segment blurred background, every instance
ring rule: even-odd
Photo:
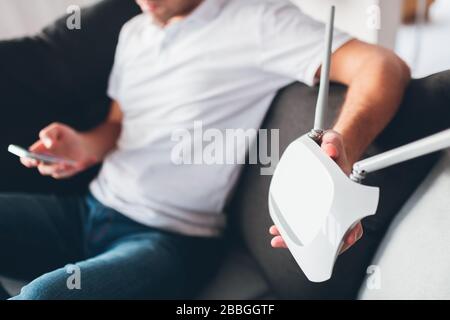
[[[324,5],[334,4],[338,7],[337,20],[337,26],[355,36],[372,43],[376,43],[395,50],[412,68],[414,77],[423,77],[441,71],[450,69],[450,44],[449,40],[450,30],[450,0],[292,0],[305,11],[319,19],[325,19],[327,12]],[[379,21],[379,26],[374,22]]]
[[[77,5],[84,6],[100,1],[98,0],[0,0],[0,39],[17,37],[34,33],[53,20],[57,17],[66,13],[67,9],[70,5]]]
[[[450,33],[450,0],[301,0],[291,0],[305,11],[319,19],[325,18],[327,11],[324,6],[333,3],[338,6],[337,25],[357,37],[373,43],[377,43],[395,50],[412,66],[414,77],[420,77],[450,68],[450,43],[447,38]],[[65,13],[69,5],[73,4],[83,6],[97,2],[102,0],[0,0],[0,39],[17,37],[34,33],[57,17]]]

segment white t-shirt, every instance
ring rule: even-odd
[[[195,123],[200,121],[204,129],[258,129],[274,97],[279,89],[296,80],[312,86],[315,82],[315,75],[321,63],[324,49],[324,26],[301,12],[295,5],[283,0],[204,0],[196,10],[186,18],[164,28],[157,26],[147,14],[142,14],[129,21],[121,31],[108,91],[109,96],[120,104],[124,115],[122,133],[119,139],[118,148],[107,156],[98,177],[91,184],[91,192],[100,202],[145,225],[193,236],[218,236],[225,225],[224,208],[228,196],[238,177],[241,165],[176,164],[170,156],[177,142],[171,137],[175,130],[183,129],[193,133]],[[334,37],[334,51],[351,39],[345,34],[336,30]],[[203,138],[192,135],[194,140]]]

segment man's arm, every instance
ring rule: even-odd
[[[352,40],[336,51],[332,56],[331,75],[331,80],[348,86],[348,92],[340,114],[333,129],[342,135],[345,146],[345,151],[350,165],[359,160],[366,149],[394,117],[403,97],[405,89],[411,78],[409,67],[392,51],[356,40]]]
[[[117,141],[121,131],[123,115],[117,101],[112,101],[111,108],[109,114],[105,122],[104,122],[92,130],[81,134],[82,137],[85,143],[86,150],[97,159],[98,162],[102,161],[110,151],[116,148]]]

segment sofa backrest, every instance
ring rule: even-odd
[[[301,297],[305,277],[287,250],[275,250],[269,246],[271,238],[268,233],[269,227],[273,224],[269,215],[267,199],[271,176],[260,175],[261,165],[246,165],[227,211],[231,225],[228,233],[239,234],[244,244],[258,263],[276,295],[283,298],[294,298]],[[263,129],[279,129],[280,156],[290,142],[311,130],[314,120],[314,112],[318,91],[317,87],[311,88],[299,83],[295,83],[281,90],[273,102],[264,122]],[[327,115],[327,123],[331,125],[343,101],[346,89],[342,86],[334,85],[330,91],[329,111]]]

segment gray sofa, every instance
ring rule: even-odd
[[[371,225],[367,226],[366,237],[378,240],[372,245],[366,245],[364,259],[354,261],[365,264],[356,269],[360,274],[351,281],[339,269],[339,261],[336,267],[338,276],[337,283],[347,283],[347,289],[338,290],[334,284],[327,290],[327,284],[317,285],[307,282],[287,250],[273,250],[270,246],[270,238],[266,231],[271,224],[267,209],[267,191],[270,177],[259,175],[259,166],[246,166],[228,210],[230,226],[226,234],[228,245],[219,270],[199,295],[199,299],[233,299],[298,298],[310,299],[323,298],[354,298],[369,299],[410,298],[449,298],[450,284],[446,271],[449,265],[447,228],[450,224],[450,201],[448,197],[450,174],[449,170],[450,158],[445,156],[414,195],[410,198],[420,181],[425,177],[436,162],[437,155],[409,163],[400,173],[380,172],[367,183],[378,185],[398,184],[397,180],[409,170],[414,170],[414,179],[403,179],[404,186],[395,197],[391,198],[392,189],[382,195],[381,205],[393,215],[400,211],[385,237],[383,232],[390,226],[388,222],[376,231],[377,237],[371,236]],[[297,136],[308,131],[311,125],[317,90],[300,84],[294,84],[281,91],[275,100],[264,124],[264,128],[279,128],[282,149]],[[332,86],[328,122],[332,122],[345,96],[345,87]],[[380,286],[367,285],[371,274],[365,272],[368,265],[376,265],[381,275]],[[17,291],[22,283],[3,279],[5,286],[12,292]],[[352,261],[352,254],[362,255],[357,246],[339,259]],[[369,154],[384,150],[375,144],[371,148]],[[383,238],[383,242],[373,260],[378,244]],[[432,79],[419,84],[426,88]]]

